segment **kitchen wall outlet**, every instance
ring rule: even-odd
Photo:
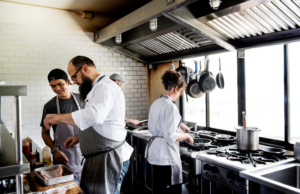
[[[174,0],[166,0],[166,5],[168,5],[176,1]]]

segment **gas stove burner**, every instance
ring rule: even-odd
[[[276,155],[266,154],[261,150],[251,151],[246,151],[230,148],[228,150],[226,149],[222,150],[218,150],[211,152],[207,152],[207,154],[211,155],[215,155],[218,157],[226,157],[227,160],[234,161],[238,161],[242,163],[243,164],[252,164],[255,168],[257,164],[263,164],[272,163],[287,159],[290,157],[294,157],[291,155],[286,155],[280,156]]]
[[[197,131],[198,134],[204,136],[204,135],[211,136],[215,136],[218,134],[215,132],[204,130],[199,130],[201,131]]]

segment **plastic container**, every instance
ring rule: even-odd
[[[46,162],[48,167],[49,166],[51,165],[51,152],[50,147],[46,146],[43,148],[43,162]]]
[[[45,192],[48,194],[65,194],[67,190],[67,188],[55,188],[51,189],[49,189],[49,190]]]
[[[26,141],[24,140],[22,143],[22,149],[23,153],[28,161],[29,163],[30,161],[30,144]]]

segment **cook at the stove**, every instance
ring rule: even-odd
[[[148,120],[148,128],[151,134],[153,135],[149,141],[146,148],[145,155],[146,161],[153,166],[154,193],[181,193],[182,175],[182,166],[179,148],[179,141],[187,139],[189,144],[193,144],[193,139],[188,133],[180,133],[181,130],[185,132],[189,130],[187,126],[182,123],[182,119],[176,106],[173,102],[178,98],[186,87],[186,83],[182,78],[180,73],[168,69],[161,77],[163,85],[165,89],[164,94],[151,105]],[[150,174],[146,168],[145,177],[149,178],[148,174]]]
[[[116,83],[117,85],[121,87],[122,83],[125,83],[124,79],[118,74],[114,74],[110,76],[110,79]],[[126,124],[127,123],[132,123],[134,125],[139,125],[140,121],[139,123],[139,120],[134,119],[127,117],[125,117]]]
[[[74,148],[68,149],[64,149],[64,142],[70,137],[74,135],[78,135],[79,131],[78,127],[70,125],[63,123],[59,123],[52,126],[54,134],[54,143],[52,140],[49,130],[47,130],[43,122],[47,114],[53,114],[70,113],[79,110],[83,103],[83,101],[79,99],[79,94],[71,93],[69,89],[70,81],[67,75],[63,70],[59,69],[53,69],[48,75],[49,84],[54,93],[58,94],[47,102],[44,106],[42,118],[41,122],[42,132],[42,137],[46,145],[50,147],[54,158],[57,163],[62,164],[66,164],[71,170],[75,172],[74,180],[79,186],[80,182],[82,169],[83,166],[81,165],[82,155],[79,145],[75,145]]]

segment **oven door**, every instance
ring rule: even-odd
[[[243,189],[238,188],[216,180],[206,176],[202,176],[201,182],[202,194],[221,194],[219,193],[226,194],[247,194],[247,191]]]

